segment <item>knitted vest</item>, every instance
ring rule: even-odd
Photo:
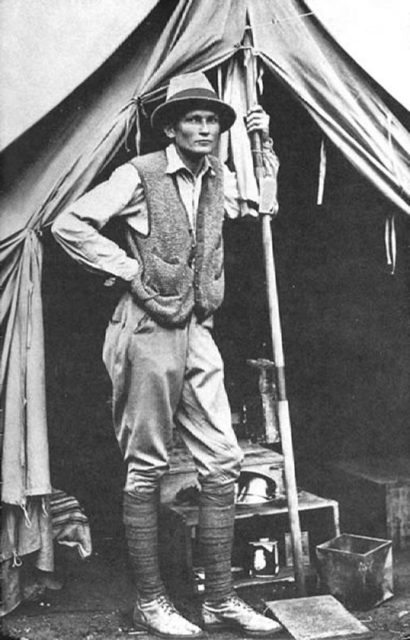
[[[180,197],[174,176],[166,174],[167,160],[164,150],[133,159],[132,163],[138,170],[145,193],[149,218],[149,233],[147,237],[142,236],[128,227],[127,232],[128,251],[140,262],[140,269],[132,284],[132,291],[139,304],[160,323],[169,326],[183,325],[194,310],[200,321],[211,315],[223,302],[224,289],[222,226],[224,213],[223,198],[223,179],[222,166],[216,158],[209,157],[213,172],[207,172],[203,177],[202,187],[197,214],[196,238],[190,228],[187,212]]]

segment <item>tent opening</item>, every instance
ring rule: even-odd
[[[409,409],[408,331],[408,222],[404,216],[398,216],[400,261],[396,275],[391,277],[385,263],[383,232],[385,215],[391,204],[360,176],[332,145],[328,144],[328,168],[322,207],[316,204],[321,133],[311,118],[279,82],[268,80],[262,102],[271,117],[271,131],[281,163],[279,178],[280,215],[273,224],[294,443],[300,482],[305,462],[316,464],[331,457],[394,453],[409,445],[405,430],[401,429]],[[117,535],[121,526],[120,508],[124,469],[111,424],[110,385],[101,357],[105,328],[120,293],[103,285],[103,279],[72,263],[46,231],[43,282],[48,417],[52,484],[79,499],[89,517],[93,535]],[[271,357],[259,221],[243,220],[225,222],[226,274],[227,290],[224,304],[216,319],[215,336],[225,362],[226,385],[234,414],[241,410],[244,400],[251,402],[258,392],[256,376],[246,364],[247,358]],[[112,165],[123,163],[129,153],[123,152],[113,160]],[[102,179],[113,169],[110,165],[98,179]],[[106,231],[115,235],[116,228]]]

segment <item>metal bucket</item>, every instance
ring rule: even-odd
[[[331,540],[316,546],[319,573],[323,589],[334,596],[348,608],[355,610],[365,610],[378,605],[393,596],[392,542],[388,540],[348,534],[343,534]]]

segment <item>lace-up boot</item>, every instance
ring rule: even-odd
[[[197,638],[201,638],[205,635],[202,629],[193,624],[183,617],[165,595],[162,595],[150,601],[144,601],[137,599],[134,609],[133,617],[135,629],[149,632],[157,636],[170,640],[179,640]]]
[[[269,637],[283,629],[279,623],[270,618],[258,613],[236,595],[231,595],[220,603],[214,604],[206,602],[202,605],[202,615],[206,630],[215,630],[232,628],[241,630],[249,636],[260,638]]]

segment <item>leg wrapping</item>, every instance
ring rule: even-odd
[[[139,596],[145,600],[151,600],[166,592],[160,576],[158,549],[158,492],[142,492],[124,493],[124,521],[126,537],[131,564]]]
[[[207,601],[218,602],[231,595],[233,591],[231,569],[231,560],[234,530],[235,507],[234,502],[234,483],[222,487],[209,489],[203,487],[200,500],[199,525],[199,538],[201,553],[205,574],[205,592]]]

